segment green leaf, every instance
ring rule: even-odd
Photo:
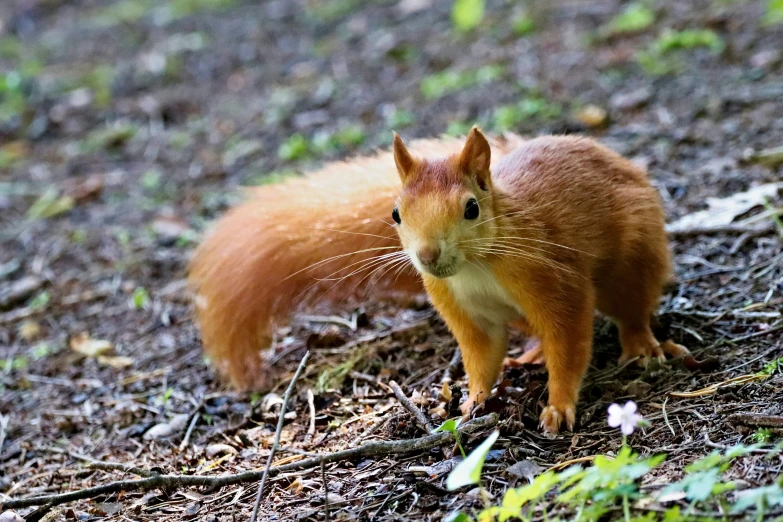
[[[771,25],[781,23],[783,23],[783,0],[769,0],[767,6],[766,14],[763,22],[767,25]]]
[[[455,0],[452,9],[452,22],[455,28],[460,31],[469,31],[477,27],[483,19],[485,7],[485,0]]]
[[[55,188],[50,187],[37,199],[29,209],[27,215],[31,219],[44,219],[56,216],[67,212],[72,209],[74,204],[73,199],[68,196],[58,197],[58,192]]]
[[[471,519],[464,513],[460,511],[456,511],[458,512],[453,512],[448,515],[444,518],[444,522],[471,522]]]
[[[631,33],[640,31],[650,26],[655,20],[655,13],[649,8],[643,4],[639,3],[631,3],[625,8],[623,12],[614,18],[608,25],[607,32],[613,34]]]
[[[466,485],[477,484],[480,480],[481,474],[486,457],[492,446],[499,436],[499,431],[496,430],[480,445],[475,449],[461,462],[452,470],[447,479],[446,485],[448,490],[453,491]]]
[[[750,489],[738,493],[738,499],[732,508],[731,513],[739,513],[752,506],[757,506],[760,511],[779,505],[783,505],[783,488],[778,483],[773,485]]]
[[[529,15],[525,13],[520,13],[513,17],[512,22],[511,22],[514,34],[518,36],[523,36],[527,35],[531,33],[535,30],[535,23],[533,18]]]
[[[134,307],[137,309],[143,309],[149,301],[149,295],[147,291],[142,287],[137,287],[134,291],[132,299]]]
[[[442,432],[448,432],[455,433],[458,427],[461,422],[461,418],[454,419],[449,419],[444,422],[439,426],[433,430],[433,433]]]
[[[512,516],[518,516],[523,506],[529,502],[543,498],[550,490],[562,480],[562,476],[552,471],[549,471],[536,477],[533,482],[521,488],[511,489],[507,490],[502,502],[502,507],[504,511]],[[502,512],[499,517],[499,522],[502,522],[508,518]]]
[[[44,290],[37,294],[32,300],[29,304],[29,307],[34,310],[38,310],[42,309],[46,307],[50,301],[50,296],[48,292]]]
[[[706,471],[702,471],[688,475],[678,482],[669,485],[660,493],[664,495],[677,492],[685,492],[687,500],[696,501],[703,501],[709,498],[713,493],[713,489],[718,483],[720,475],[720,471],[716,466]]]
[[[308,145],[305,137],[298,133],[291,136],[282,144],[280,146],[278,150],[278,155],[282,160],[289,161],[293,161],[302,158],[308,154]]]

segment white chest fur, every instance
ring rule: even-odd
[[[477,323],[484,325],[505,325],[511,321],[519,319],[524,315],[523,311],[492,273],[490,267],[485,265],[467,264],[455,275],[447,279],[449,287],[457,301]]]

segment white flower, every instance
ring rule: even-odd
[[[623,407],[617,404],[611,404],[608,410],[609,416],[608,421],[609,427],[620,427],[623,434],[627,436],[632,434],[635,428],[641,424],[642,419],[641,415],[637,414],[637,407],[636,403],[632,401],[628,401]]]

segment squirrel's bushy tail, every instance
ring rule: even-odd
[[[255,189],[247,200],[220,219],[196,251],[190,265],[189,281],[196,298],[196,310],[206,353],[220,373],[239,389],[266,389],[275,381],[263,364],[263,350],[270,346],[275,327],[286,324],[294,311],[323,304],[330,305],[372,296],[410,295],[424,291],[419,278],[409,263],[401,261],[401,246],[392,222],[391,213],[400,185],[392,154],[385,152],[376,155],[328,165],[318,172],[281,184]],[[459,152],[462,142],[454,139],[415,141],[409,149],[420,156],[444,156]],[[495,140],[494,146],[506,149],[507,140]]]

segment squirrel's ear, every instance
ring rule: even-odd
[[[415,161],[405,146],[402,140],[398,134],[394,131],[393,150],[394,158],[397,169],[401,179],[404,183],[408,179],[414,168]]]
[[[489,143],[477,126],[474,126],[469,133],[462,151],[459,158],[459,166],[462,171],[468,175],[475,176],[478,183],[483,190],[490,182],[490,166],[491,152]]]

